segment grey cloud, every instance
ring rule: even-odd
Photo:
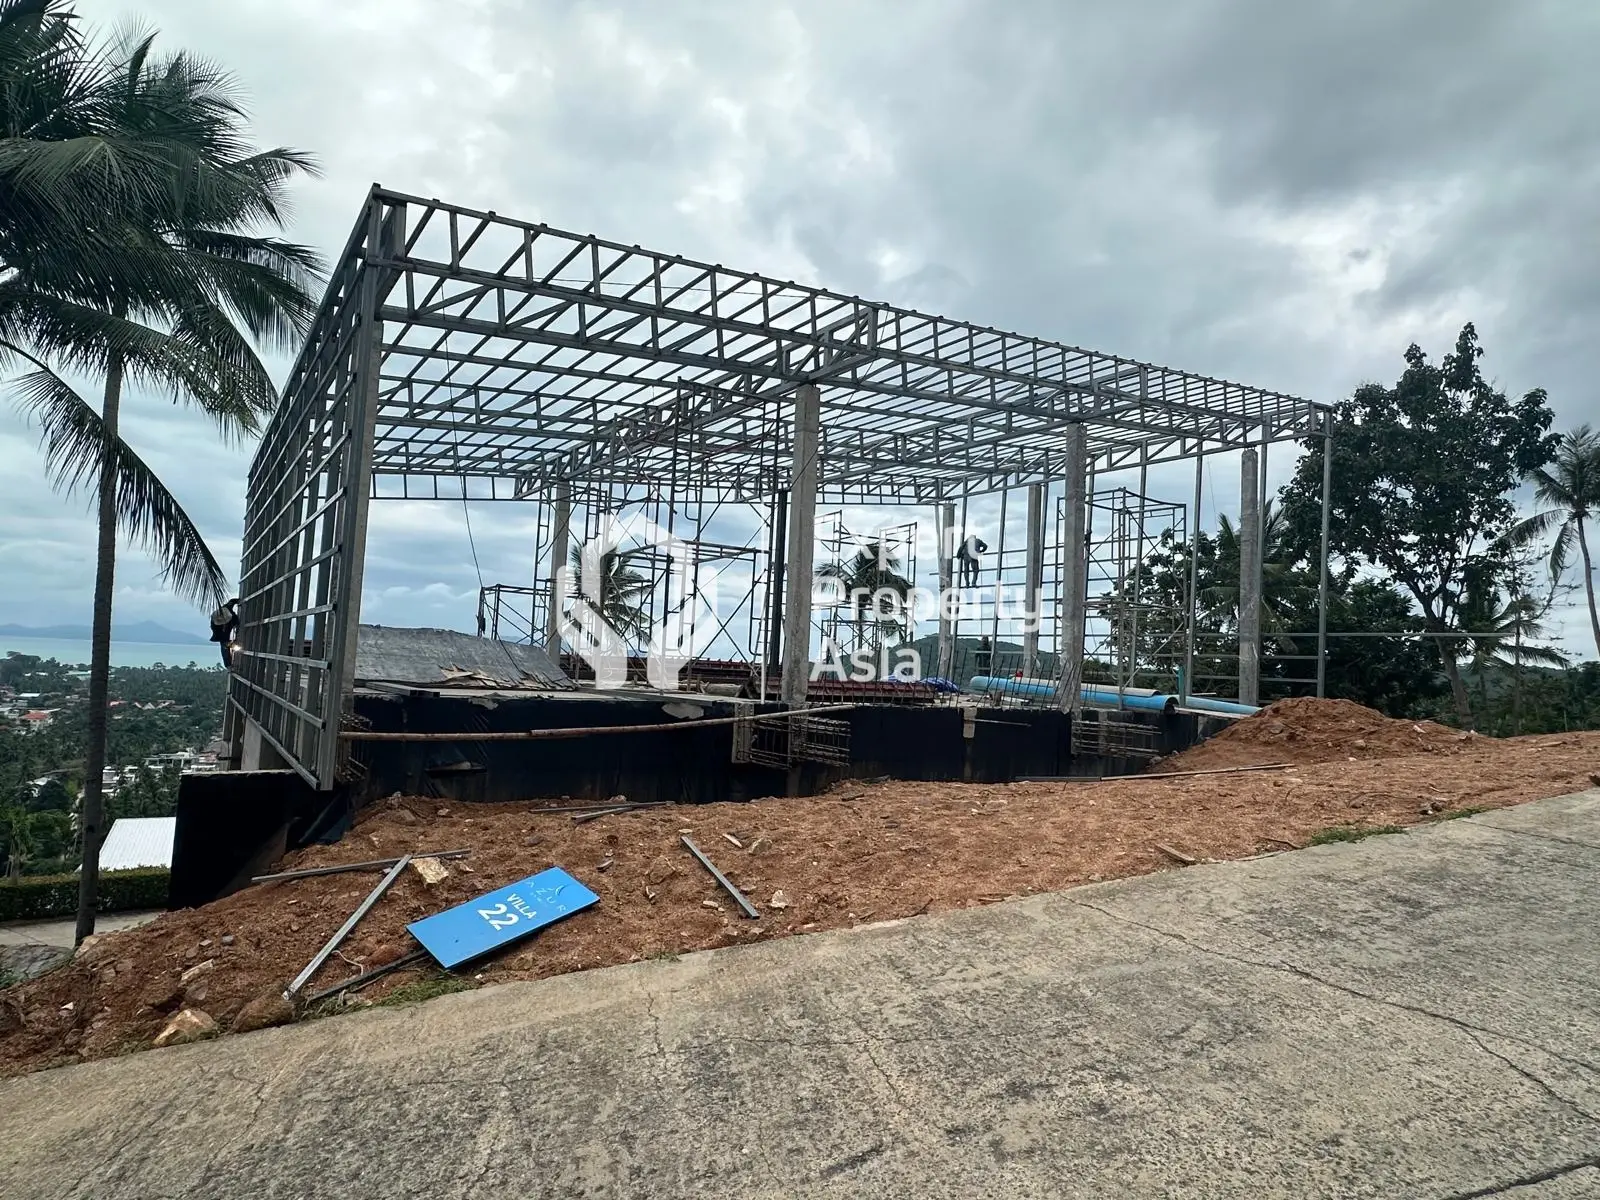
[[[1563,424],[1597,416],[1600,230],[1593,221],[1600,170],[1599,8],[1579,0],[1446,0],[1298,5],[1262,0],[1098,4],[1035,0],[923,0],[915,5],[831,0],[785,6],[720,3],[459,4],[445,23],[426,6],[304,0],[216,5],[203,0],[142,0],[135,6],[172,39],[227,61],[250,85],[263,138],[318,149],[329,176],[302,189],[298,235],[336,254],[370,180],[645,245],[1329,400],[1368,378],[1393,379],[1410,340],[1441,354],[1463,319],[1477,320],[1497,379],[1512,392],[1545,385]],[[459,522],[420,528],[378,505],[369,580],[387,610],[429,612],[476,582]],[[243,463],[171,425],[171,464],[230,560],[236,559]],[[501,508],[473,508],[485,576],[525,577],[528,543]],[[0,541],[58,501],[0,482]],[[1236,507],[1237,479],[1219,463],[1205,509]],[[81,7],[106,25],[132,8],[107,0]],[[1152,486],[1187,497],[1190,477],[1163,471]],[[20,592],[0,579],[0,612]],[[1275,480],[1288,470],[1287,451],[1271,462]]]

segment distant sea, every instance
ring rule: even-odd
[[[221,666],[217,647],[209,642],[192,644],[113,641],[111,649],[112,666],[147,667],[160,663],[169,666],[185,666],[192,662],[204,667]],[[91,646],[88,641],[36,638],[6,635],[0,637],[0,657],[11,651],[46,658],[54,658],[63,663],[88,665],[91,655]]]

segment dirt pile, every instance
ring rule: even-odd
[[[339,845],[308,848],[288,857],[285,867],[333,865],[417,852],[471,848],[470,857],[446,863],[450,876],[433,885],[408,868],[307,987],[313,992],[414,950],[406,923],[558,864],[599,894],[600,903],[460,974],[463,984],[535,978],[599,966],[963,907],[1176,866],[1158,844],[1201,860],[1234,858],[1297,846],[1328,827],[1409,825],[1465,808],[1492,807],[1581,790],[1600,767],[1600,732],[1502,740],[1479,738],[1405,757],[1307,764],[1287,771],[1164,779],[1133,777],[1097,783],[983,785],[904,782],[842,785],[826,796],[642,810],[583,823],[524,804],[476,805],[398,798],[369,809]],[[226,1033],[282,1019],[270,999],[301,969],[382,876],[373,871],[259,885],[197,909],[166,914],[148,925],[99,938],[67,966],[0,993],[0,1075],[147,1048],[179,1011],[202,1010]],[[352,1003],[363,1004],[451,985],[431,964],[405,967],[367,986]],[[761,910],[760,920],[746,920],[678,840],[685,831]]]
[[[1476,736],[1429,721],[1397,720],[1351,701],[1336,699],[1294,698],[1271,703],[1254,716],[1242,719],[1201,744],[1156,764],[1152,771],[1192,770],[1274,763],[1303,764],[1381,758],[1428,753],[1455,754]]]

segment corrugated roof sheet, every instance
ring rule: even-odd
[[[356,681],[455,686],[542,688],[568,690],[576,685],[539,649],[525,644],[508,643],[447,630],[387,627],[362,624],[358,631]]]
[[[100,849],[99,862],[101,871],[133,869],[139,867],[171,867],[176,824],[176,817],[149,817],[145,818],[118,818],[112,825]]]

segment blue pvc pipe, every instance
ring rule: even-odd
[[[1178,706],[1178,697],[1167,694],[1144,695],[1127,692],[1123,693],[1098,687],[1083,686],[1079,692],[1083,702],[1098,705],[1148,711],[1168,711]],[[979,675],[970,680],[968,690],[972,692],[1042,698],[1054,697],[1057,685],[1047,681],[986,676]],[[1226,701],[1191,696],[1185,707],[1202,711],[1239,716],[1253,715],[1259,711],[1258,707]]]
[[[1251,716],[1261,712],[1260,707],[1204,697],[1190,696],[1184,706],[1190,709],[1229,715],[1244,716]]]
[[[1055,695],[1056,689],[1054,684],[1035,680],[985,676],[981,675],[972,677],[967,687],[970,691],[1040,698],[1047,698]]]

